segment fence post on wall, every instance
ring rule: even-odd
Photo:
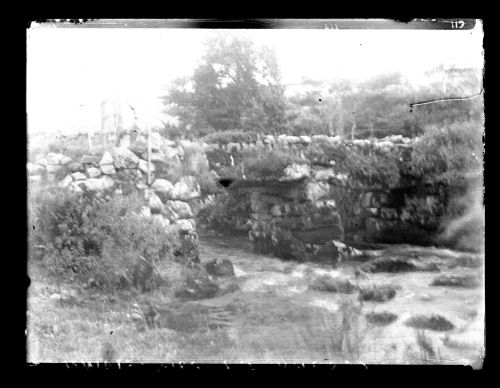
[[[150,125],[147,125],[147,181],[148,187],[151,183],[150,181],[151,171],[151,139],[150,141],[151,132]]]
[[[91,133],[89,129],[87,134],[88,136],[88,153],[91,154],[92,142],[91,137]]]

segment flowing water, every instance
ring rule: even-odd
[[[220,297],[189,303],[193,306],[204,306],[217,312],[215,321],[219,323],[234,351],[229,354],[221,350],[220,357],[257,362],[337,362],[380,363],[434,363],[469,364],[480,366],[484,351],[484,266],[456,265],[458,259],[482,259],[482,255],[458,252],[446,249],[426,248],[407,245],[397,245],[369,253],[374,257],[408,257],[427,263],[437,263],[439,271],[359,274],[355,269],[364,263],[352,262],[334,268],[330,265],[286,261],[271,257],[252,253],[250,242],[243,237],[215,237],[201,236],[200,241],[200,254],[202,262],[214,259],[228,259],[234,264],[235,278],[230,280],[238,285],[241,290]],[[391,285],[396,291],[396,297],[385,302],[359,301],[358,292],[348,294],[315,291],[308,288],[314,276],[326,274],[334,278],[348,279],[361,288],[371,285]],[[408,319],[418,315],[439,315],[453,324],[452,330],[418,330],[405,324]],[[434,279],[442,275],[472,275],[481,280],[477,287],[430,286]],[[385,312],[396,314],[397,318],[390,324],[377,325],[367,322],[365,314]]]

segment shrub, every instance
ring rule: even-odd
[[[397,150],[388,151],[373,147],[363,149],[342,144],[335,145],[331,144],[317,144],[319,145],[310,147],[306,153],[306,157],[310,159],[315,163],[329,165],[334,161],[336,170],[342,173],[346,173],[354,180],[369,186],[380,185],[384,187],[393,187],[398,184],[400,177],[400,158],[401,156]]]
[[[235,223],[241,222],[245,222],[250,219],[252,213],[250,205],[249,193],[240,193],[236,195],[232,193],[225,192],[220,194],[201,208],[197,214],[197,218],[200,224],[209,229],[222,230],[226,229],[234,231]]]
[[[481,172],[483,151],[482,135],[483,127],[474,121],[467,121],[465,122],[458,122],[441,127],[435,126],[428,126],[424,134],[417,143],[413,151],[411,161],[408,166],[412,175],[419,177],[424,177],[428,180],[435,181],[442,181],[451,184],[463,184],[464,174]]]
[[[294,163],[304,163],[305,161],[296,151],[281,149],[272,149],[274,150],[260,149],[257,150],[253,149],[245,152],[242,162],[243,170],[248,179],[276,179],[282,177],[287,166]]]
[[[60,278],[73,279],[89,285],[107,289],[134,287],[146,290],[160,284],[162,279],[156,268],[157,264],[163,261],[173,260],[173,254],[179,243],[176,231],[167,230],[154,219],[142,217],[137,214],[142,202],[138,196],[116,197],[113,202],[105,202],[104,196],[86,191],[81,195],[70,193],[54,188],[40,193],[34,213],[35,241],[49,247],[44,262],[50,273]]]
[[[411,174],[434,185],[441,184],[446,188],[444,202],[446,207],[440,220],[440,228],[442,232],[438,237],[439,243],[455,248],[469,250],[481,250],[484,245],[484,216],[482,172],[484,147],[482,142],[483,126],[476,121],[463,121],[446,125],[442,127],[432,126],[427,127],[425,133],[415,146],[411,161],[408,165]]]
[[[176,140],[180,139],[184,137],[184,133],[183,129],[177,126],[171,124],[167,124],[161,129],[160,129],[159,133],[164,137],[171,140]]]

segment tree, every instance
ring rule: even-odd
[[[176,80],[169,92],[163,99],[170,114],[176,114],[184,126],[209,127],[218,130],[245,129],[259,131],[274,129],[279,131],[286,123],[284,91],[281,83],[278,65],[273,50],[267,47],[255,47],[251,41],[240,38],[218,36],[207,41],[206,45],[207,49],[200,64],[195,70],[192,78]]]
[[[413,102],[423,102],[451,98],[466,98],[476,95],[481,91],[482,87],[481,70],[472,68],[458,68],[454,67],[448,68],[441,66],[431,70],[426,73],[429,81],[427,85],[420,88],[415,95]],[[441,126],[451,124],[457,121],[467,121],[471,120],[479,122],[483,121],[483,99],[481,95],[472,99],[442,101],[413,107],[413,112],[418,125],[422,128],[429,125],[437,125]]]

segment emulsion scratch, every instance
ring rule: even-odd
[[[409,103],[411,109],[415,106],[425,105],[434,103],[450,101],[464,101],[473,99],[482,95],[485,89],[481,89],[479,93],[472,96],[466,97],[452,97],[440,99],[435,99],[421,102],[413,103]]]

